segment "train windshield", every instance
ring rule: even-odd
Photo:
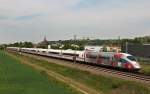
[[[132,61],[136,61],[135,57],[131,56],[127,56],[128,59]]]
[[[120,57],[119,62],[125,63],[129,62],[126,60],[121,58]]]

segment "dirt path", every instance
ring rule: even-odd
[[[27,58],[20,58],[21,62],[22,63],[32,67],[37,70],[40,71],[44,72],[50,77],[52,77],[59,81],[60,81],[66,84],[80,92],[82,92],[84,94],[103,94],[89,87],[74,80],[68,77],[66,77],[55,72],[49,69],[47,69],[43,67],[40,67],[42,66],[35,64],[29,62]],[[17,57],[9,53],[6,53],[9,55],[15,58]]]

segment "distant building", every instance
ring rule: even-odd
[[[121,48],[120,47],[110,46],[112,47],[108,46],[85,46],[85,50],[90,50],[97,51],[110,52],[120,52],[121,50]]]
[[[45,36],[44,39],[40,44],[43,45],[48,45],[49,43],[46,38]]]
[[[40,48],[48,48],[49,43],[46,38],[46,36],[45,36],[42,42],[38,43],[37,47]]]
[[[128,44],[122,46],[122,51],[125,52],[129,53],[135,56],[143,57],[147,57],[150,58],[150,44],[132,44],[128,43]]]
[[[98,52],[103,50],[103,46],[93,46],[89,45],[91,46],[85,46],[84,49],[86,50],[97,51]]]

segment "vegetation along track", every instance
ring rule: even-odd
[[[141,74],[137,73],[133,73],[121,71],[110,69],[102,67],[97,66],[93,66],[81,63],[71,63],[70,61],[60,60],[53,58],[46,57],[37,55],[35,55],[27,53],[22,53],[22,55],[23,55],[36,58],[48,61],[49,62],[56,63],[60,65],[66,66],[79,69],[85,71],[87,71],[94,74],[99,75],[111,76],[116,77],[123,79],[125,79],[139,82],[143,83],[149,86],[150,86],[150,76],[148,76]]]

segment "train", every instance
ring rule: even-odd
[[[127,53],[111,52],[104,52],[99,50],[95,50],[90,48],[88,48],[82,51],[70,50],[72,49],[66,50],[50,49],[34,48],[28,48],[12,47],[7,47],[8,50],[16,51],[26,53],[32,54],[45,56],[68,60],[79,62],[81,62],[91,64],[106,66],[113,68],[126,69],[124,70],[135,71],[139,71],[141,69],[140,65],[134,56],[131,55]]]

